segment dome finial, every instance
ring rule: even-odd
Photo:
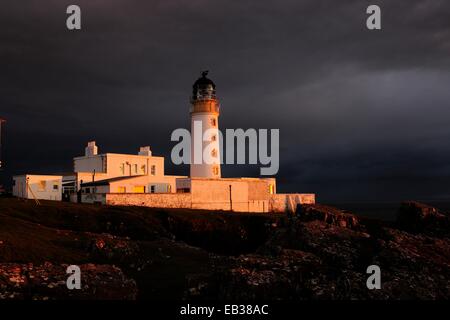
[[[201,77],[197,79],[193,85],[192,101],[193,100],[207,100],[216,99],[215,92],[215,87],[216,87],[213,81],[207,77],[209,70],[206,70],[201,72]]]

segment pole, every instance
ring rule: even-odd
[[[29,182],[29,176],[28,178],[27,176],[26,181],[27,190],[30,192],[34,199],[36,204],[39,205],[40,205],[40,201],[38,199],[35,195],[31,188],[30,189]]]
[[[6,121],[2,118],[0,118],[0,170],[2,170],[4,165],[3,152],[4,151],[3,149],[4,131],[4,124]]]
[[[4,188],[3,182],[4,177],[3,176],[4,160],[4,150],[3,146],[4,138],[5,126],[6,120],[2,118],[0,118],[0,194],[5,191]]]
[[[232,198],[232,185],[229,185],[229,195],[230,207],[230,211],[233,211]]]

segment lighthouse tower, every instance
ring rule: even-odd
[[[193,93],[191,99],[191,106],[190,110],[191,120],[191,155],[190,176],[194,178],[221,178],[220,159],[220,151],[218,122],[219,112],[219,102],[216,96],[215,85],[213,81],[207,78],[208,71],[204,71],[199,79],[193,84]]]

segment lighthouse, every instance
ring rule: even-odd
[[[220,111],[219,101],[216,96],[216,87],[213,81],[207,78],[208,71],[203,71],[201,77],[193,84],[193,92],[190,101],[191,105],[190,109],[191,121],[191,153],[190,176],[193,178],[208,178],[217,179],[221,178],[220,159],[220,144],[218,122]]]

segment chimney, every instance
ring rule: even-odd
[[[90,141],[85,149],[85,156],[93,156],[98,154],[98,148],[95,141]]]
[[[139,151],[138,155],[145,156],[152,156],[152,153],[149,146],[144,146],[146,147],[140,147],[140,151]]]

